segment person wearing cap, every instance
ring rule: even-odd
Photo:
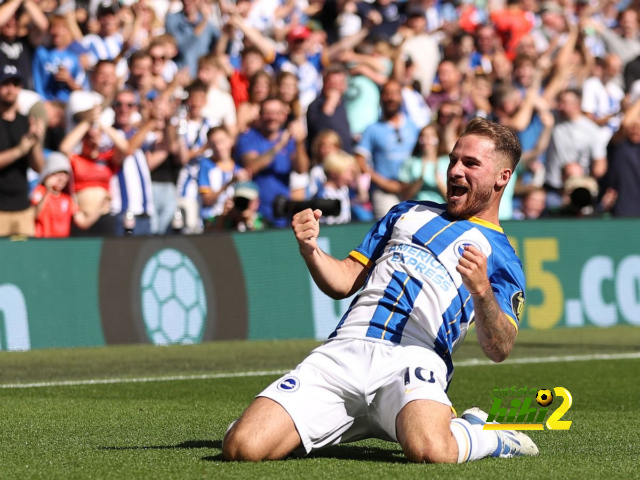
[[[188,67],[192,77],[196,77],[198,58],[208,55],[219,34],[211,21],[210,7],[205,0],[182,0],[183,9],[179,12],[169,14],[166,19],[166,31],[176,39],[179,51],[176,61],[179,67]]]
[[[33,89],[32,74],[32,62],[35,48],[41,43],[50,23],[36,0],[10,0],[0,4],[0,70],[7,65],[15,66],[24,76],[26,87]],[[28,35],[18,37],[20,18],[26,14],[29,18],[30,22]]]
[[[267,226],[259,209],[260,202],[259,197],[259,190],[257,184],[253,182],[243,182],[237,184],[232,199],[227,199],[223,213],[218,217],[213,227],[218,230],[235,230],[240,232],[264,230]]]
[[[0,236],[19,235],[33,236],[35,232],[34,213],[29,201],[28,190],[27,171],[29,167],[39,173],[44,165],[44,161],[41,143],[44,133],[44,125],[41,120],[29,119],[18,112],[17,102],[22,83],[22,79],[13,66],[6,66],[10,71],[4,70],[0,73]]]
[[[60,152],[50,152],[45,167],[42,172],[40,183],[31,194],[31,203],[35,206],[36,216],[36,238],[65,238],[70,236],[72,220],[78,228],[85,230],[89,228],[99,219],[100,215],[98,211],[88,214],[80,210],[70,194],[71,165],[68,158]]]
[[[41,95],[45,100],[59,100],[67,103],[72,91],[83,89],[87,83],[85,73],[77,54],[70,50],[73,39],[66,18],[55,14],[50,20],[49,32],[51,39],[50,47],[40,46],[36,49],[33,64],[33,78],[35,91]]]

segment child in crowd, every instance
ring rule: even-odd
[[[71,166],[69,160],[64,154],[57,152],[51,152],[41,176],[41,184],[37,186],[32,194],[31,201],[36,209],[36,238],[65,238],[70,236],[71,224],[72,219],[78,228],[85,230],[91,227],[101,216],[101,211],[96,211],[91,216],[80,210],[69,193],[69,183],[71,175]],[[109,202],[108,197],[104,202]]]
[[[234,143],[231,135],[223,125],[208,130],[208,145],[213,151],[213,158],[202,158],[198,178],[198,188],[200,197],[201,217],[206,226],[210,226],[214,224],[218,216],[222,215],[226,200],[233,197],[234,183],[239,182],[247,182],[250,178],[250,174],[235,163],[231,156]]]
[[[188,162],[179,173],[177,184],[179,197],[178,206],[185,211],[185,224],[184,233],[191,234],[202,232],[202,226],[199,213],[198,181],[201,159],[209,156],[207,136],[210,126],[202,114],[206,101],[207,88],[201,81],[196,81],[186,89],[188,96],[184,106],[180,107],[178,118],[178,131],[186,145],[188,152]]]
[[[323,161],[323,166],[327,180],[317,193],[316,198],[339,200],[341,205],[340,215],[334,216],[322,216],[320,222],[330,225],[349,223],[351,220],[351,215],[350,188],[354,183],[357,171],[357,165],[355,158],[343,151],[338,151],[328,154]]]

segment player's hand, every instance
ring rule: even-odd
[[[316,210],[307,209],[294,215],[292,222],[292,227],[299,245],[301,254],[306,257],[312,255],[317,249],[317,239],[319,235],[320,225],[319,220],[322,215],[322,211],[316,209]]]
[[[478,249],[470,244],[464,247],[464,252],[458,263],[456,269],[461,275],[463,283],[469,292],[473,294],[478,293],[482,293],[491,287],[487,274],[487,257]]]

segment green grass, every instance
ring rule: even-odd
[[[459,412],[472,405],[490,408],[492,387],[566,387],[573,395],[573,406],[563,419],[574,421],[571,430],[532,432],[541,452],[539,458],[490,459],[463,465],[414,465],[406,462],[397,444],[371,440],[321,450],[306,458],[259,464],[226,463],[220,457],[220,443],[227,426],[275,376],[10,389],[0,389],[0,478],[9,478],[325,478],[560,478],[637,477],[640,448],[640,422],[638,418],[640,387],[635,379],[640,359],[554,363],[459,367],[449,394]],[[119,378],[290,369],[318,343],[310,341],[288,342],[225,342],[165,348],[143,346],[0,353],[0,385],[68,380]],[[605,330],[590,329],[521,333],[511,358],[640,351],[640,329],[619,327]],[[484,358],[471,337],[456,355],[457,359]]]

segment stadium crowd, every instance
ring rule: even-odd
[[[288,226],[290,220],[275,214],[273,205],[278,196],[298,202],[315,199],[336,199],[342,208],[321,220],[331,225],[380,218],[396,203],[408,199],[444,202],[448,155],[467,121],[478,115],[512,128],[522,143],[524,154],[501,202],[500,219],[533,219],[545,216],[640,216],[640,27],[637,2],[601,0],[406,0],[122,0],[111,3],[83,0],[6,0],[0,6],[0,234],[48,237],[178,233],[193,234],[216,229],[246,231]]]

